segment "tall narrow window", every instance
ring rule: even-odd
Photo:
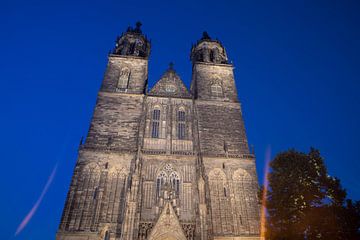
[[[110,235],[109,231],[106,231],[105,233],[104,240],[110,240]]]
[[[159,138],[160,119],[160,111],[159,109],[155,109],[154,111],[153,109],[152,122],[152,130],[151,134],[152,138]]]
[[[177,131],[178,139],[185,139],[186,124],[185,117],[185,111],[180,110],[179,112],[178,110],[178,127]]]
[[[167,180],[167,175],[166,173],[162,171],[162,173],[161,171],[157,178],[156,187],[156,191],[158,198],[161,194],[161,190],[162,188],[165,184]]]
[[[94,201],[97,197],[98,193],[98,187],[95,187],[93,195],[93,199]]]
[[[219,98],[223,96],[222,87],[218,84],[213,84],[211,87],[211,92],[212,96],[217,97],[215,98]]]
[[[172,172],[169,177],[170,183],[170,184],[172,188],[175,192],[178,197],[180,190],[180,182],[178,174],[176,172]]]
[[[126,67],[125,67],[121,69],[119,76],[117,88],[120,89],[126,89],[128,86],[129,79],[130,73],[130,69]]]

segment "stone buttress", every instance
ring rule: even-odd
[[[185,240],[198,239],[204,240],[213,239],[252,240],[259,239],[259,208],[257,196],[258,187],[254,155],[249,152],[246,134],[234,79],[233,65],[229,63],[225,49],[219,41],[211,39],[207,33],[191,48],[192,74],[191,87],[189,91],[171,64],[154,86],[148,92],[148,60],[150,53],[150,42],[142,32],[140,22],[133,28],[129,27],[126,32],[117,38],[115,48],[109,56],[108,64],[96,104],[86,141],[81,144],[77,160],[56,239],[61,240],[161,240],[170,239]]]

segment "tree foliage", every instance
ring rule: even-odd
[[[318,150],[312,148],[308,154],[292,150],[278,154],[270,164],[271,170],[268,176],[269,185],[266,202],[267,210],[267,239],[274,239],[278,240],[287,239],[295,240],[300,239],[360,239],[359,231],[360,223],[360,201],[354,202],[350,200],[346,200],[346,191],[342,187],[339,179],[329,176],[323,159]]]

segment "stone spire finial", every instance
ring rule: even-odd
[[[175,63],[171,62],[169,64],[169,70],[174,70],[174,64]]]
[[[139,21],[137,21],[136,24],[135,32],[141,33],[141,29],[142,23]]]
[[[202,40],[211,40],[211,38],[207,32],[205,30],[203,33]]]

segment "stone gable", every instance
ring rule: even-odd
[[[148,95],[153,96],[171,97],[186,98],[191,98],[191,95],[185,85],[176,72],[172,69],[168,69],[163,75],[160,79],[149,92]]]
[[[137,23],[136,28],[131,28],[117,39],[117,45],[110,56],[85,143],[80,144],[78,159],[73,174],[56,239],[61,240],[161,240],[169,239],[186,240],[234,239],[239,240],[260,240],[259,231],[259,208],[257,196],[258,186],[256,173],[255,156],[249,152],[247,139],[240,105],[237,94],[232,66],[228,61],[225,49],[219,41],[212,40],[206,32],[203,37],[192,49],[191,56],[193,67],[191,94],[171,66],[147,94],[148,59],[150,52],[150,43],[140,30],[141,24]]]

